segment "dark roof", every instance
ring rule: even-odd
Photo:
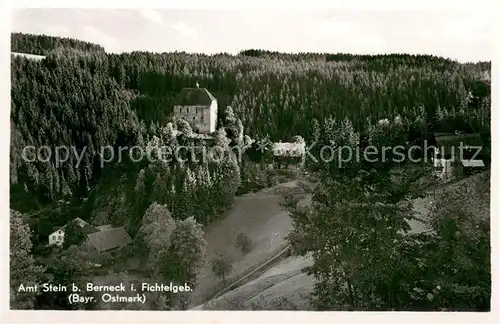
[[[201,105],[211,105],[212,101],[215,101],[216,99],[207,89],[203,88],[184,88],[179,95],[176,101],[176,105],[188,106]]]
[[[451,143],[456,144],[461,142],[464,144],[462,145],[482,146],[483,144],[480,134],[476,133],[463,133],[459,134],[451,133],[435,133],[434,135],[436,139],[437,145],[442,144]]]
[[[98,252],[101,252],[128,245],[133,241],[123,227],[119,227],[103,231],[99,231],[88,235],[88,238],[91,244],[95,247]]]
[[[13,55],[17,57],[19,56],[24,57],[30,59],[37,60],[41,60],[46,58],[46,57],[41,55],[37,55],[25,53],[15,52],[11,52],[11,55]]]
[[[448,133],[435,133],[434,135],[436,143],[436,147],[441,150],[444,150],[444,154],[451,154],[453,148],[454,152],[458,153],[460,149],[460,145],[462,144],[462,147],[467,148],[468,146],[475,147],[483,147],[483,142],[480,135],[476,133],[464,133],[460,134]]]
[[[75,233],[79,233],[83,234],[83,237],[93,233],[99,232],[100,231],[96,228],[87,223],[86,223],[82,226],[84,227],[76,226],[74,227]],[[72,223],[71,222],[66,225],[65,224],[65,228],[68,224]],[[77,225],[79,224],[73,221],[73,223],[76,223]],[[78,244],[80,243],[82,242],[78,242]]]

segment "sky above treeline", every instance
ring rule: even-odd
[[[100,44],[109,52],[115,53],[137,51],[166,52],[181,51],[211,54],[224,52],[236,53],[244,49],[261,49],[291,53],[304,52],[371,54],[396,53],[431,54],[463,61],[490,61],[493,56],[493,11],[487,6],[477,5],[469,8],[414,10],[380,10],[356,8],[281,9],[277,8],[247,9],[59,9],[52,8],[36,9],[17,9],[13,11],[11,31],[74,38]]]

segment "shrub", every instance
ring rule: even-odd
[[[226,276],[230,273],[233,269],[232,265],[230,261],[226,256],[221,254],[218,258],[214,259],[211,263],[212,267],[212,270],[214,273],[218,278],[222,278],[223,282],[225,283]]]
[[[49,256],[57,250],[57,246],[53,245],[39,245],[33,249],[33,254],[36,256],[46,257]]]
[[[252,241],[249,236],[244,233],[240,231],[241,232],[238,232],[235,239],[235,243],[236,247],[242,251],[242,252],[247,253],[251,250],[252,246]]]

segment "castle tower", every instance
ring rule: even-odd
[[[196,82],[196,88],[184,88],[179,95],[174,106],[174,114],[176,118],[180,118],[186,120],[191,126],[194,131],[203,134],[209,134],[215,132],[216,128],[217,116],[218,111],[217,100],[206,88],[199,88],[198,82]]]

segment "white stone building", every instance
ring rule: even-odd
[[[206,89],[197,87],[195,88],[184,88],[181,92],[174,107],[174,117],[186,120],[191,126],[194,131],[201,134],[209,134],[215,132],[217,119],[218,107],[216,98]]]

